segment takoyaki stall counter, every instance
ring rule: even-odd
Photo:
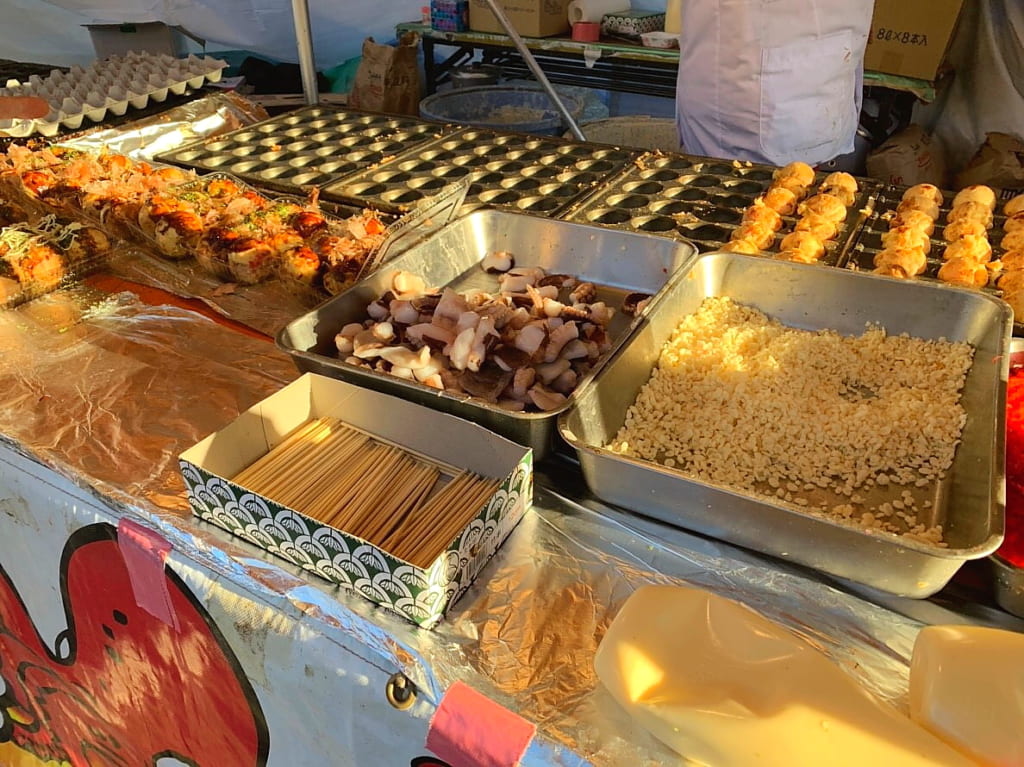
[[[1001,418],[993,408],[1004,385],[1010,312],[989,294],[830,268],[867,251],[857,236],[877,189],[814,177],[823,199],[797,209],[797,198],[814,199],[774,170],[675,155],[631,155],[616,148],[444,128],[430,142],[463,141],[463,149],[423,144],[448,153],[444,168],[465,168],[476,188],[456,219],[423,240],[397,248],[394,260],[361,283],[370,316],[346,331],[353,293],[311,303],[326,275],[344,282],[344,257],[304,272],[327,244],[305,229],[307,200],[260,202],[265,192],[242,183],[225,216],[271,210],[295,254],[291,283],[252,279],[262,265],[236,248],[194,268],[147,253],[124,252],[83,279],[0,313],[0,672],[6,687],[0,763],[237,765],[597,765],[680,763],[679,751],[718,764],[748,764],[764,748],[776,764],[797,764],[804,745],[843,744],[855,764],[866,753],[907,763],[970,763],[904,715],[942,708],[953,694],[934,688],[921,698],[912,678],[944,682],[922,659],[911,660],[921,636],[948,647],[945,635],[923,634],[925,625],[1024,630],[1024,622],[991,604],[983,561],[1001,536]],[[798,496],[843,491],[783,484],[773,502],[760,489],[681,482],[671,466],[655,466],[586,444],[577,459],[564,440],[587,442],[590,430],[605,428],[615,387],[652,364],[676,320],[665,307],[730,311],[728,294],[755,299],[768,270],[796,296],[812,289],[847,297],[848,323],[864,328],[862,304],[922,337],[945,336],[898,352],[937,369],[948,355],[971,372],[950,373],[968,408],[957,458],[975,461],[944,492],[984,511],[950,526],[945,555],[936,545],[930,518],[910,490],[879,524],[843,526],[796,510]],[[405,501],[416,496],[419,476],[495,464],[482,517],[442,535],[440,552],[418,545],[396,558],[395,528],[381,538],[379,524],[330,539],[360,546],[318,569],[329,525],[304,503],[323,494],[301,479],[324,475],[313,434],[281,399],[306,390],[309,418],[338,417],[380,441],[380,466],[392,449],[404,450],[423,473],[399,475]],[[447,375],[468,368],[478,342],[523,318],[523,338],[483,344],[480,366],[510,367],[482,417],[488,432],[425,399],[417,371],[445,387],[479,378]],[[53,252],[96,242],[73,226],[102,219],[96,229],[142,248],[151,234],[133,202],[63,186],[63,199],[104,207],[104,215],[74,218]],[[365,201],[391,226],[407,213],[387,195],[424,186],[427,167],[367,182]],[[808,689],[784,686],[754,640],[772,637],[775,657],[828,682],[820,709]],[[421,598],[445,563],[444,539],[459,542],[453,601],[424,617]],[[665,515],[669,495],[691,525],[701,510],[724,521],[708,538],[650,518]],[[978,665],[953,687],[960,700],[999,696],[994,673]],[[796,564],[809,549],[849,553],[853,535],[865,573],[843,571],[847,555],[811,562],[842,579]],[[504,184],[486,167],[504,149],[537,186]],[[363,207],[333,209],[356,241],[375,233]],[[287,479],[294,500],[268,502],[272,491],[237,494],[257,478]],[[914,308],[956,304],[950,326],[913,324]],[[741,254],[696,255],[731,241],[817,266]],[[864,379],[843,389],[852,404],[886,399],[883,385]],[[378,513],[390,500],[365,486],[332,489]],[[923,600],[887,594],[880,570],[893,566],[890,592],[916,593],[906,573],[921,572]],[[592,496],[622,477],[622,502],[646,518]],[[484,241],[486,250],[465,261],[454,276],[438,264]],[[454,361],[461,336],[464,364],[423,371],[443,346]],[[359,203],[358,189],[332,181],[337,204]],[[158,239],[168,250],[190,243],[171,226]],[[486,239],[498,232],[529,234],[506,249]],[[763,230],[811,233],[776,246]],[[411,353],[407,328],[438,342]],[[232,535],[216,508],[252,524]],[[800,304],[811,330],[828,307]],[[759,524],[763,547],[731,528]],[[991,732],[960,734],[979,746],[999,742]],[[794,209],[765,213],[762,193]],[[992,663],[1012,658],[1002,644],[983,654]],[[890,547],[899,518],[913,538]],[[658,709],[666,695],[691,715]],[[193,185],[180,200],[207,200]],[[476,457],[458,451],[482,438]]]

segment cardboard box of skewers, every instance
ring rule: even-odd
[[[467,421],[393,397],[314,374],[306,374],[180,455],[180,466],[194,514],[328,580],[352,588],[366,598],[425,628],[433,627],[471,583],[525,513],[532,500],[532,451]]]

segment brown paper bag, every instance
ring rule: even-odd
[[[890,137],[879,147],[870,153],[866,161],[867,175],[887,183],[911,186],[920,183],[929,183],[945,189],[946,172],[944,156],[938,143],[919,125],[913,124]]]
[[[397,46],[378,44],[371,38],[365,38],[362,48],[362,55],[348,100],[350,106],[363,110],[399,114],[418,115],[421,90],[418,61],[419,34],[413,32],[403,34]]]
[[[986,134],[986,138],[964,170],[956,176],[957,189],[974,184],[985,184],[999,191],[1002,197],[1009,197],[1024,192],[1024,142],[1019,137],[1009,134],[994,132]]]

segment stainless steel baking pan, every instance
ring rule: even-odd
[[[744,211],[771,183],[774,167],[677,154],[645,154],[623,173],[573,206],[563,218],[629,231],[640,231],[692,241],[703,252],[718,250],[729,240],[733,230],[739,225]],[[879,184],[868,179],[858,179],[859,193],[835,238],[826,244],[826,253],[818,262],[824,265],[842,266]],[[797,219],[793,216],[787,216],[772,248],[776,249],[782,236],[791,231]],[[819,184],[827,174],[818,172],[814,184]]]
[[[994,591],[996,602],[1007,611],[1024,618],[1024,568],[1014,565],[997,554],[990,557],[994,586]],[[1016,338],[1011,339],[1010,350],[1010,365],[1024,365],[1024,338]]]
[[[599,299],[617,307],[628,292],[656,294],[669,282],[676,270],[689,262],[697,253],[693,245],[635,234],[623,233],[500,210],[478,210],[458,219],[394,259],[378,272],[286,326],[277,336],[277,346],[291,354],[299,370],[331,376],[397,396],[471,420],[521,444],[532,447],[537,458],[543,458],[554,444],[556,417],[587,389],[600,364],[579,385],[560,410],[541,413],[513,413],[482,401],[445,394],[424,385],[349,364],[337,356],[333,337],[346,324],[366,319],[366,306],[389,289],[393,271],[404,270],[421,275],[429,286],[496,290],[496,278],[479,268],[479,263],[490,251],[507,250],[514,254],[518,266],[540,266],[550,272],[574,274],[597,285]],[[638,320],[619,312],[608,327],[613,352],[623,343]]]
[[[469,183],[465,210],[484,206],[526,211],[540,215],[555,216],[598,184],[627,167],[641,152],[613,147],[569,142],[560,139],[474,128],[463,128],[428,144],[410,148],[396,157],[358,172],[323,189],[324,198],[370,206],[382,210],[397,211],[454,181],[464,180]]]
[[[638,513],[792,561],[890,593],[914,597],[927,597],[945,585],[964,561],[990,555],[1002,540],[1004,520],[1004,409],[1011,315],[1007,304],[980,293],[920,282],[904,284],[874,276],[734,254],[715,253],[701,256],[668,288],[629,341],[559,420],[560,433],[577,451],[587,483],[597,497]],[[944,481],[926,489],[935,515],[927,522],[943,524],[947,549],[886,534],[870,534],[858,528],[802,511],[795,505],[768,502],[749,494],[702,482],[660,465],[617,455],[604,449],[624,422],[625,414],[655,367],[662,347],[680,321],[710,296],[725,296],[754,307],[788,325],[812,330],[830,328],[847,335],[860,335],[868,322],[881,325],[892,333],[969,342],[977,348],[961,400],[969,416],[953,466]]]

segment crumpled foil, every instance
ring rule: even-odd
[[[254,285],[241,285],[226,282],[206,272],[192,259],[169,261],[137,248],[122,251],[109,260],[107,271],[120,278],[166,291],[182,297],[198,299],[225,317],[247,326],[272,338],[291,320],[307,312],[326,298],[312,289],[304,290],[293,289],[282,280],[272,280]]]
[[[177,454],[298,375],[289,360],[264,341],[245,339],[196,313],[170,306],[145,306],[130,292],[105,297],[82,286],[58,291],[0,315],[0,433],[75,480],[128,503],[142,503],[187,517],[189,510],[177,464]]]
[[[588,496],[574,462],[562,457],[538,469],[535,505],[441,624],[430,632],[190,516],[176,456],[297,376],[290,360],[265,341],[240,334],[195,313],[170,306],[146,306],[133,293],[103,294],[81,285],[54,293],[0,315],[0,437],[7,445],[55,469],[123,513],[136,516],[168,538],[178,551],[287,614],[301,614],[310,629],[334,636],[376,668],[403,671],[429,700],[437,701],[448,685],[459,679],[537,724],[540,735],[563,754],[572,753],[597,765],[654,765],[677,762],[679,757],[634,723],[600,686],[592,666],[595,651],[620,606],[637,587],[649,583],[695,585],[742,602],[791,629],[825,653],[872,692],[905,710],[909,656],[921,622],[903,614],[900,600],[885,608],[829,583],[812,572],[607,507]],[[945,621],[973,622],[953,612],[942,610]]]
[[[89,131],[83,134],[60,140],[60,144],[95,151],[104,149],[126,155],[136,160],[150,160],[157,155],[171,151],[197,140],[222,134],[268,118],[265,108],[232,92],[226,91],[206,94],[194,100],[152,116],[111,128]]]

